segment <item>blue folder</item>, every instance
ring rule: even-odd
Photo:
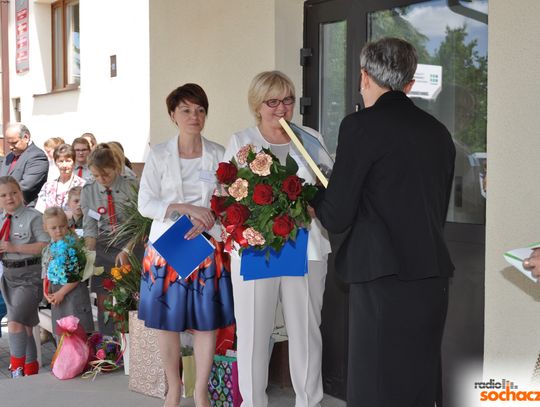
[[[240,274],[243,276],[244,281],[276,277],[289,276],[304,276],[307,272],[307,246],[309,234],[306,229],[299,229],[297,236],[296,241],[288,240],[279,253],[271,249],[270,259],[266,259],[265,251],[258,251],[251,248],[246,248],[242,253],[242,257]]]
[[[187,216],[182,216],[165,232],[153,243],[153,246],[159,253],[174,269],[182,279],[185,279],[196,270],[199,265],[209,256],[214,252],[214,247],[203,235],[199,235],[191,240],[186,240],[183,236],[194,226]]]

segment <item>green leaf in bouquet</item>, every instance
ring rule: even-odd
[[[299,228],[295,227],[291,230],[289,237],[289,239],[293,241],[293,242],[296,241],[297,233],[298,233],[298,229]]]
[[[152,221],[152,219],[142,216],[138,210],[138,188],[132,185],[132,192],[127,200],[120,210],[125,214],[125,219],[123,222],[119,223],[114,232],[109,234],[109,247],[114,246],[119,247],[127,244],[132,245],[145,242],[149,234]]]
[[[318,190],[318,188],[313,185],[309,184],[305,184],[303,187],[302,193],[302,197],[307,201],[311,201],[315,196]]]
[[[284,239],[280,237],[275,237],[277,238],[273,240],[270,246],[277,252],[279,252],[283,246],[284,242]]]
[[[288,153],[286,160],[286,169],[287,175],[295,175],[298,171],[299,168],[297,163]]]
[[[249,181],[253,179],[256,174],[255,174],[247,167],[242,167],[244,168],[240,168],[237,173],[237,178],[241,178],[245,179]]]
[[[295,219],[301,215],[303,211],[303,206],[301,200],[297,200],[292,206],[291,209],[290,216]]]
[[[246,158],[247,163],[251,163],[255,158],[256,157],[256,153],[251,150],[250,150],[247,155],[247,160]]]

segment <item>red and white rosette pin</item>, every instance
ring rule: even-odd
[[[99,208],[98,206],[97,212],[101,215],[105,214],[107,211],[105,207],[101,206]]]

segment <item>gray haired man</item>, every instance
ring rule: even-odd
[[[25,205],[33,207],[40,191],[47,178],[48,168],[48,160],[46,154],[31,141],[31,135],[29,130],[23,123],[13,123],[8,126],[5,132],[4,139],[6,144],[10,150],[0,166],[0,176],[9,175],[13,177],[19,182],[24,197]]]

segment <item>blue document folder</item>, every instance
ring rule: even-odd
[[[307,246],[309,234],[306,229],[299,229],[297,236],[296,241],[289,240],[278,253],[272,250],[268,261],[266,258],[265,251],[258,251],[251,248],[245,249],[242,253],[242,257],[240,274],[243,276],[244,281],[276,277],[289,276],[304,276],[307,272]]]
[[[184,237],[187,232],[194,226],[187,216],[182,216],[166,231],[153,243],[153,246],[159,253],[174,269],[183,280],[195,271],[200,264],[209,256],[213,253],[214,247],[203,235],[199,235],[195,238],[187,241]]]

